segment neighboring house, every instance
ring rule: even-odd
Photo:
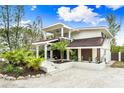
[[[45,33],[45,39],[44,41],[38,42],[33,43],[34,46],[36,46],[36,55],[38,58],[39,54],[39,46],[43,45],[44,47],[44,56],[46,60],[48,59],[52,59],[54,57],[59,55],[60,54],[56,51],[52,51],[50,48],[50,45],[55,42],[57,42],[61,39],[66,39],[71,41],[69,45],[67,47],[67,51],[65,53],[65,58],[69,60],[70,60],[70,55],[69,50],[77,50],[77,53],[78,61],[84,61],[82,60],[88,61],[90,56],[91,59],[93,63],[94,62],[96,61],[96,57],[99,57],[101,61],[108,62],[111,60],[110,43],[110,42],[113,37],[112,35],[106,27],[90,27],[78,29],[76,29],[69,27],[62,23],[58,23],[53,25],[52,25],[48,27],[42,29]]]

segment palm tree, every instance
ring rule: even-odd
[[[106,18],[108,24],[109,30],[113,36],[114,37],[111,43],[112,45],[116,45],[116,41],[115,37],[120,30],[121,22],[121,20],[119,25],[116,21],[116,16],[113,14],[109,14]]]
[[[64,51],[65,51],[67,46],[69,42],[66,40],[65,40],[52,44],[51,48],[52,46],[52,50],[59,50],[60,52],[61,61],[63,62]]]

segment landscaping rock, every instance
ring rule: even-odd
[[[16,78],[11,76],[8,76],[4,78],[7,80],[16,80]]]
[[[16,79],[19,80],[25,79],[25,77],[24,76],[20,76]]]
[[[0,78],[3,78],[5,76],[2,74],[0,74]]]
[[[8,75],[5,74],[3,77],[4,78],[6,78]]]
[[[34,78],[37,76],[33,75],[30,77]]]
[[[39,78],[41,77],[41,74],[38,74],[34,77]]]
[[[41,73],[41,77],[44,77],[46,75],[42,74]]]
[[[28,75],[24,77],[27,79],[31,77],[31,76],[32,75]]]

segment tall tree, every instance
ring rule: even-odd
[[[108,24],[109,30],[113,36],[115,38],[113,38],[111,43],[112,45],[116,45],[116,41],[115,37],[120,30],[121,22],[121,20],[119,24],[117,23],[117,19],[115,15],[113,14],[109,14],[106,18]]]
[[[5,32],[5,43],[6,41],[10,50],[12,49],[10,38],[11,34],[10,36],[10,30],[12,29],[10,29],[12,22],[11,24],[12,20],[12,13],[11,9],[12,11],[12,6],[5,5],[0,7],[1,13],[0,12],[1,18],[1,23],[4,29],[3,30],[4,34]]]
[[[42,25],[42,18],[39,16],[37,16],[35,22],[34,20],[31,24],[27,24],[28,26],[27,25],[28,31],[29,36],[30,34],[31,39],[31,43],[37,41],[43,40],[45,36],[44,35],[44,31],[42,29],[43,25],[42,27],[43,23]],[[30,29],[30,30],[29,31],[29,29]]]
[[[21,34],[20,36],[22,28],[21,25],[22,18],[24,15],[24,6],[18,5],[15,7],[15,48],[19,48],[20,46],[20,41],[19,43],[20,39],[19,41]]]

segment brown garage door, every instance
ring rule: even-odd
[[[92,49],[82,49],[82,53],[83,59],[84,60],[88,61],[90,57],[92,61]]]

